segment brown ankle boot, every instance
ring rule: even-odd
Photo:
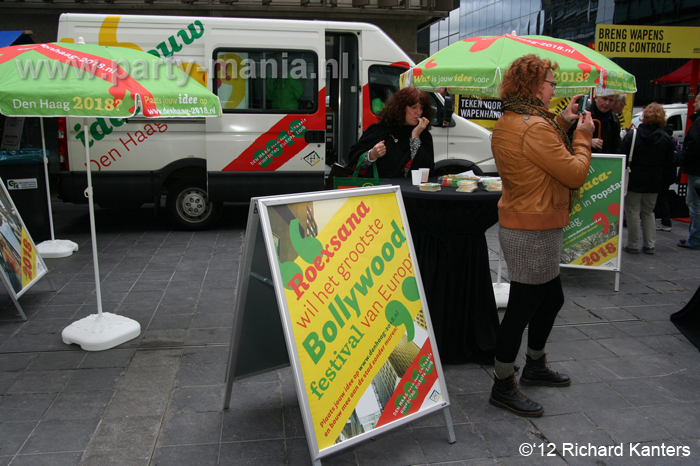
[[[533,359],[528,355],[526,358],[526,364],[522,372],[520,379],[520,384],[532,386],[535,385],[561,387],[570,385],[571,381],[567,375],[552,371],[548,362],[545,354],[538,359]]]
[[[518,388],[514,373],[505,379],[500,379],[494,375],[494,383],[489,401],[491,405],[510,411],[517,415],[525,417],[538,417],[543,415],[544,409],[541,405],[527,398]]]

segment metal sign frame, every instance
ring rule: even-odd
[[[7,235],[2,231],[2,254],[0,254],[0,276],[22,320],[26,321],[27,319],[18,301],[21,296],[39,280],[48,273],[48,269],[41,256],[36,250],[36,246],[19,213],[5,185],[5,181],[0,178],[0,183],[3,187],[0,191],[0,229],[9,231]],[[22,275],[27,267],[36,269],[31,280],[24,284]],[[18,260],[19,273],[14,273],[6,254]],[[55,290],[51,282],[51,287]]]
[[[254,198],[251,203],[246,241],[245,257],[240,266],[239,289],[236,306],[227,380],[227,389],[224,404],[228,408],[234,380],[272,370],[291,364],[295,377],[295,384],[309,449],[314,465],[320,465],[320,459],[355,445],[377,435],[404,425],[426,415],[442,410],[445,416],[449,442],[453,444],[456,440],[449,410],[450,401],[434,335],[418,265],[413,259],[413,269],[426,325],[427,337],[431,346],[437,378],[433,386],[438,388],[440,396],[419,409],[400,418],[320,449],[318,441],[297,346],[278,257],[276,239],[273,235],[269,211],[279,206],[329,201],[336,202],[361,196],[390,195],[392,204],[394,199],[402,222],[410,258],[416,257],[399,186],[382,186],[355,189],[316,192],[274,197]],[[265,316],[251,317],[255,306],[260,311],[260,300],[270,303],[270,295],[274,295],[286,352],[277,344],[276,349],[264,353],[257,363],[247,364],[245,360],[253,351],[241,349],[249,342],[264,336],[266,346],[274,339],[280,339],[280,333],[268,310]],[[272,335],[259,335],[252,338],[248,329],[255,327],[255,319],[272,327]],[[356,356],[348,357],[348,361],[359,361],[368,354],[361,353]],[[372,390],[370,378],[364,390]]]
[[[613,196],[613,200],[618,201],[619,205],[619,213],[617,222],[617,240],[614,246],[616,255],[616,264],[606,267],[599,267],[592,264],[600,261],[600,259],[590,261],[592,265],[579,265],[568,263],[560,263],[561,267],[573,268],[616,273],[615,279],[614,290],[619,291],[621,265],[622,259],[621,249],[622,243],[622,227],[624,220],[624,207],[626,184],[626,155],[622,154],[592,154],[592,161],[596,159],[615,160],[620,163],[621,180],[613,179],[611,183],[613,187],[619,183],[619,189],[615,189],[608,195]],[[588,234],[593,227],[597,229],[598,225],[590,227],[599,222],[594,219],[582,220],[581,224],[589,228]],[[576,214],[572,214],[570,226],[575,224],[577,220]],[[593,182],[592,173],[590,171],[586,183]],[[585,203],[585,192],[581,201]],[[602,212],[602,215],[607,217],[608,213]],[[597,254],[597,251],[588,252],[591,254]],[[577,257],[585,256],[584,254]]]

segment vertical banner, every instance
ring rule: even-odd
[[[0,192],[0,274],[9,292],[16,298],[25,292],[29,287],[46,273],[47,269],[41,257],[36,251],[34,243],[10,197],[4,183],[1,179],[2,188]]]
[[[419,273],[414,267],[412,243],[396,186],[326,192],[259,200],[260,217],[270,259],[290,353],[290,360],[296,371],[300,402],[305,419],[312,455],[324,456],[377,433],[380,428],[401,425],[411,417],[445,409],[449,404],[429,317],[427,313]]]
[[[593,154],[588,177],[585,184],[579,189],[579,198],[570,217],[570,223],[564,230],[561,265],[592,267],[615,271],[619,271],[620,238],[623,206],[623,176],[626,156],[614,154]]]

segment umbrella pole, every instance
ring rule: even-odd
[[[89,149],[90,143],[88,131],[87,118],[83,118],[83,127],[85,139],[85,148],[88,186],[84,193],[88,198],[95,279],[95,287],[98,313],[91,315],[72,323],[62,331],[62,341],[67,344],[80,344],[85,351],[100,351],[112,348],[140,336],[140,324],[135,320],[108,312],[103,313],[102,308],[100,279],[97,248],[93,193],[91,174]]]
[[[55,241],[54,231],[54,227],[52,215],[51,204],[50,185],[49,181],[48,164],[48,160],[46,148],[45,137],[45,132],[43,120],[43,117],[40,117],[40,129],[42,142],[42,146],[44,166],[45,182],[46,186],[47,200],[50,227],[51,237],[51,241]]]
[[[90,142],[87,122],[87,118],[83,118],[83,129],[84,133],[87,174],[87,179],[88,185],[85,194],[88,199],[90,219],[91,234],[95,281],[95,287],[97,303],[98,319],[102,317],[102,306],[100,280],[96,234],[95,217],[94,208],[93,191],[91,175],[91,167],[89,151]]]
[[[502,249],[500,246],[500,241],[499,243],[499,256],[497,272],[497,284],[499,285],[501,284],[502,272]]]
[[[510,284],[508,283],[502,283],[503,252],[499,242],[499,256],[497,272],[497,282],[493,283],[494,295],[497,307],[502,309],[507,307],[508,300],[509,296]]]
[[[50,186],[48,165],[49,161],[47,156],[45,132],[44,126],[43,117],[40,117],[40,125],[42,144],[46,190],[51,238],[36,245],[36,249],[43,258],[61,258],[69,256],[75,251],[79,249],[77,243],[67,240],[55,240],[54,224],[52,214]]]

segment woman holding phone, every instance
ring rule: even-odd
[[[525,328],[529,326],[526,360],[520,381],[525,385],[566,386],[570,384],[569,377],[551,370],[545,352],[545,344],[564,299],[559,273],[560,253],[562,246],[562,229],[569,224],[569,213],[577,201],[578,191],[586,180],[590,166],[591,142],[594,125],[589,112],[579,108],[579,95],[557,116],[547,109],[556,89],[553,72],[559,66],[531,54],[515,60],[505,74],[499,90],[505,111],[493,130],[492,151],[504,186],[499,204],[499,239],[508,268],[510,283],[509,301],[497,334],[495,354],[494,383],[489,401],[493,405],[521,416],[531,417],[542,416],[544,408],[521,393],[515,380],[514,365]],[[578,127],[571,141],[565,132],[577,121]]]

